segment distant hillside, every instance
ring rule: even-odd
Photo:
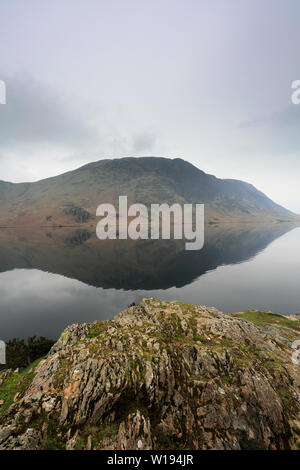
[[[100,161],[88,164],[74,171],[33,183],[23,183],[17,184],[0,181],[0,226],[45,225],[94,225],[96,208],[99,204],[109,202],[117,205],[119,195],[128,195],[128,203],[143,203],[148,206],[152,203],[205,203],[206,221],[215,222],[229,218],[252,220],[280,219],[291,220],[295,218],[294,214],[275,203],[253,186],[241,181],[229,179],[220,179],[205,173],[184,160],[152,157],[126,158]]]

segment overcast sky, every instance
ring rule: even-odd
[[[155,156],[182,157],[207,172],[223,178],[238,178],[252,183],[277,202],[300,214],[300,107],[291,103],[291,83],[300,77],[300,2],[296,0],[8,0],[0,0],[0,79],[7,83],[7,105],[0,105],[0,179],[14,182],[31,181],[58,174],[98,159],[128,156]]]

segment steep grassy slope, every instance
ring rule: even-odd
[[[222,180],[203,172],[184,160],[153,157],[147,158],[126,158],[111,160],[104,160],[86,165],[78,169],[59,176],[32,183],[13,184],[0,181],[0,226],[27,225],[72,225],[83,224],[90,225],[95,223],[95,214],[97,206],[101,203],[109,203],[117,204],[119,195],[127,195],[129,203],[143,203],[148,206],[152,203],[205,203],[207,219],[234,217],[248,219],[258,218],[263,219],[293,219],[293,214],[275,203],[251,185],[237,180]]]

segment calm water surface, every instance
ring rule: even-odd
[[[119,241],[99,242],[93,233],[84,230],[25,231],[21,232],[0,230],[0,338],[6,340],[10,338],[37,335],[57,338],[66,325],[76,322],[87,322],[112,318],[118,312],[132,302],[138,303],[144,296],[214,306],[227,313],[242,311],[253,308],[287,314],[294,314],[300,311],[300,229],[281,224],[271,226],[207,227],[204,249],[199,252],[186,252],[182,241]]]

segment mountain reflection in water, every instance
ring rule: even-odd
[[[280,223],[269,225],[206,225],[204,249],[197,251],[186,251],[184,240],[113,240],[99,241],[93,230],[80,229],[22,230],[0,229],[0,338],[4,339],[35,334],[56,337],[67,324],[110,318],[133,301],[138,302],[144,296],[153,296],[173,300],[180,300],[192,303],[209,304],[228,312],[250,308],[274,309],[281,313],[295,313],[300,310],[298,288],[287,294],[285,282],[281,281],[280,293],[275,287],[273,276],[272,263],[276,263],[282,250],[289,254],[299,238],[299,229],[289,224]],[[282,263],[280,276],[284,273],[292,289],[294,276],[300,275],[300,265],[299,254],[291,256],[293,267],[289,260]],[[271,247],[265,250],[271,243],[280,238],[282,248],[275,250],[256,271],[252,267]],[[225,274],[215,268],[227,265]],[[292,245],[283,241],[290,235],[293,241]],[[243,263],[243,269],[232,265]],[[236,276],[237,269],[242,270],[240,276]],[[292,269],[293,273],[284,272],[287,268]]]

